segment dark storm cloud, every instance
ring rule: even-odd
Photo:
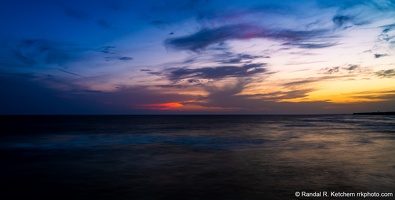
[[[45,64],[58,64],[60,65],[70,60],[73,56],[74,51],[71,47],[74,45],[69,45],[42,39],[33,39],[31,40],[23,40],[18,43],[13,51],[16,58],[21,62],[28,65]]]
[[[388,54],[374,54],[375,59],[376,58],[380,58],[386,56],[388,56]]]
[[[258,63],[256,64],[246,64],[240,67],[236,66],[229,66],[209,67],[205,67],[196,69],[180,68],[176,68],[168,69],[168,78],[173,81],[176,81],[187,78],[214,79],[221,79],[227,77],[248,77],[260,73],[266,72],[265,63]]]
[[[376,73],[377,76],[384,78],[395,78],[395,69],[390,69],[386,70],[381,70],[377,72]]]
[[[273,40],[288,41],[284,45],[298,46],[302,48],[322,48],[326,46],[332,46],[335,44],[311,42],[311,39],[322,37],[327,34],[327,30],[313,30],[307,31],[285,30],[272,30],[257,26],[242,24],[237,24],[235,25],[228,25],[216,28],[204,28],[193,34],[186,36],[176,38],[172,38],[165,40],[165,46],[171,48],[182,50],[200,51],[201,50],[212,44],[223,42],[227,40],[240,39],[265,38]]]

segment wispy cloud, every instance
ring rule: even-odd
[[[248,77],[260,73],[266,72],[265,63],[258,63],[254,64],[247,64],[240,66],[229,66],[207,67],[199,68],[195,69],[183,68],[171,68],[166,70],[168,79],[174,81],[178,81],[182,79],[220,79],[228,77]]]
[[[21,62],[28,65],[45,64],[56,64],[61,65],[70,60],[75,56],[76,52],[76,48],[72,48],[74,45],[63,43],[55,42],[47,40],[41,39],[31,39],[27,40],[23,40],[19,42],[16,46],[14,50],[14,54],[17,59]]]
[[[237,54],[229,53],[228,51],[222,60],[220,60],[220,63],[227,64],[233,64],[248,63],[252,62],[254,59],[263,58],[270,58],[270,56],[257,55],[243,54]]]
[[[380,101],[384,102],[385,101],[390,102],[394,102],[395,100],[395,90],[368,90],[370,91],[366,91],[354,93],[350,94],[351,97],[356,98],[367,101],[376,101],[380,102]]]
[[[333,23],[338,27],[342,27],[346,25],[348,25],[348,23],[352,22],[353,18],[353,17],[345,15],[335,15],[332,19]]]
[[[168,39],[164,42],[167,47],[182,50],[200,51],[213,44],[223,42],[229,40],[238,40],[258,38],[263,38],[281,41],[286,41],[285,45],[296,46],[302,48],[321,48],[336,45],[331,43],[316,41],[314,39],[325,37],[328,31],[323,29],[319,30],[288,30],[284,29],[278,30],[273,30],[256,25],[242,24],[237,24],[233,25],[227,25],[214,28],[204,28],[193,34],[187,36]]]
[[[248,81],[242,79],[238,79],[236,83],[232,85],[228,85],[224,87],[207,86],[205,89],[209,94],[207,96],[203,96],[198,99],[199,101],[192,103],[194,104],[206,107],[211,107],[234,108],[239,109],[242,107],[246,108],[245,105],[248,105],[252,107],[257,107],[254,102],[257,100],[250,100],[242,96],[236,95],[242,92],[244,88],[248,85]]]
[[[73,75],[79,77],[84,77],[80,75],[69,71],[67,70],[62,69],[58,69],[58,70],[68,74]]]
[[[104,46],[99,48],[98,47],[97,51],[102,53],[111,54],[113,53],[113,49],[117,47],[115,46]]]
[[[97,49],[95,50],[98,52],[105,54],[106,56],[104,57],[106,61],[112,61],[116,60],[125,61],[129,61],[133,60],[133,57],[125,56],[120,56],[118,52],[116,51],[115,50],[116,46],[108,45],[109,46],[104,46]]]
[[[110,91],[92,90],[69,82],[56,79],[43,79],[29,74],[25,75],[21,74],[8,74],[0,73],[0,89],[2,96],[2,102],[0,105],[0,114],[59,114],[88,114],[107,113],[111,114],[134,113],[150,113],[140,105],[152,105],[153,108],[161,108],[161,106],[169,106],[164,103],[175,102],[188,101],[196,99],[198,97],[191,95],[161,93],[161,90],[154,90],[144,86],[119,86],[116,90]],[[65,87],[54,87],[61,84]]]
[[[330,67],[322,69],[321,70],[323,74],[335,74],[339,72],[340,71],[340,67],[338,66],[334,67]]]
[[[134,2],[105,0],[98,3],[61,1],[49,2],[44,6],[39,3],[25,2],[25,7],[11,1],[0,8],[5,28],[0,32],[0,77],[8,80],[2,80],[1,94],[14,109],[23,108],[38,111],[47,109],[44,102],[48,101],[49,107],[56,111],[78,111],[78,106],[99,111],[133,112],[151,108],[160,110],[175,105],[182,110],[189,106],[200,109],[215,108],[253,112],[257,111],[267,112],[302,113],[323,111],[325,106],[332,107],[340,103],[372,97],[379,99],[383,95],[366,92],[359,94],[353,93],[364,89],[360,87],[392,89],[391,81],[395,78],[393,60],[395,45],[395,2],[391,0],[340,0],[336,1],[316,0],[302,3],[295,1],[260,1],[252,0],[218,1],[196,0],[162,0]],[[30,97],[33,103],[22,102]],[[335,88],[344,85],[341,91]]]
[[[395,47],[392,45],[395,45],[395,24],[390,24],[380,27],[383,29],[379,36],[378,35],[378,40],[389,44],[391,48],[392,47]]]
[[[337,45],[337,43],[333,43],[321,42],[315,41],[317,42],[291,42],[283,43],[283,45],[291,46],[295,46],[300,48],[309,49],[314,49],[325,48]]]
[[[309,101],[297,103],[287,101],[287,100],[297,98],[305,98],[308,93],[312,91],[311,89],[304,89],[289,91],[282,91],[263,94],[245,95],[241,94],[244,89],[248,87],[251,81],[240,79],[235,84],[224,86],[226,87],[214,87],[210,86],[205,88],[209,95],[200,97],[197,101],[188,102],[183,104],[189,104],[202,106],[206,108],[212,108],[212,107],[225,109],[225,111],[230,109],[231,111],[239,113],[292,113],[306,113],[306,111],[310,113],[324,113],[337,112],[342,109],[332,111],[324,109],[327,107],[332,107],[334,104],[322,101]]]
[[[381,70],[377,72],[376,73],[377,76],[384,78],[395,78],[395,69],[390,69],[386,70]]]
[[[118,60],[125,61],[129,61],[134,59],[132,57],[122,56],[123,57],[119,57]]]
[[[376,58],[379,58],[384,57],[389,55],[387,54],[374,54],[375,59]]]
[[[307,85],[312,85],[313,83],[322,82],[330,80],[335,80],[337,79],[347,77],[345,76],[339,75],[341,76],[328,76],[316,77],[300,78],[295,80],[291,80],[284,83],[281,85],[287,88],[295,89],[296,88],[300,88],[302,85],[304,89],[305,87]]]
[[[357,69],[357,68],[361,68],[360,67],[359,65],[352,64],[348,66],[349,67],[342,68],[348,71],[353,71]]]
[[[372,69],[369,67],[361,67],[360,65],[356,64],[347,64],[349,65],[341,66],[337,66],[324,68],[320,69],[320,72],[323,74],[345,74],[354,74],[367,75],[372,74]]]
[[[124,61],[130,61],[134,59],[132,57],[124,56],[108,56],[104,58],[106,59],[104,60],[109,61],[115,61],[113,60],[117,61],[115,60]]]

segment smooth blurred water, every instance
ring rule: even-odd
[[[9,199],[149,199],[296,199],[295,191],[378,192],[395,192],[395,116],[316,115],[318,116],[1,116],[0,154],[1,158],[0,175],[0,198]]]

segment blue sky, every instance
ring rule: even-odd
[[[395,102],[395,0],[354,1],[350,0],[329,1],[319,0],[291,1],[249,1],[245,0],[221,1],[194,0],[188,1],[171,0],[141,1],[45,1],[5,0],[0,4],[0,44],[0,91],[2,98],[0,105],[0,114],[174,114],[210,113],[253,114],[295,114],[348,113],[362,111],[383,111],[394,110]]]

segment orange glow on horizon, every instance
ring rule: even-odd
[[[239,110],[239,108],[231,107],[233,108],[213,107],[207,107],[199,105],[195,105],[188,103],[183,104],[178,102],[168,102],[168,103],[148,104],[141,104],[136,106],[141,109],[153,110],[166,111],[164,110],[191,111],[198,111],[196,112],[213,111],[224,112],[231,111],[235,111]],[[194,102],[196,101],[192,101],[190,102]]]
[[[183,105],[183,104],[176,102],[171,102],[167,103],[151,104],[144,104],[139,106],[145,108],[143,109],[158,110],[167,110],[175,108],[182,107]]]

